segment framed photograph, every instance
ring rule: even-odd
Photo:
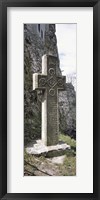
[[[100,196],[99,188],[100,184],[100,175],[99,171],[100,165],[100,156],[99,113],[99,80],[100,72],[99,68],[100,60],[99,56],[100,48],[100,0],[71,1],[67,0],[63,1],[53,0],[54,1],[18,0],[0,0],[0,26],[1,30],[0,35],[0,97],[0,199],[41,199],[45,198],[56,199],[94,199],[99,200]]]

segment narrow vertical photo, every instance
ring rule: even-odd
[[[23,33],[24,31],[24,176],[76,176],[76,159],[77,155],[76,148],[77,141],[76,122],[76,92],[77,84],[76,86],[77,78],[76,52],[77,32],[77,24],[71,23],[67,24],[24,24]]]

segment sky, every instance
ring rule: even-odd
[[[59,56],[60,62],[60,67],[62,71],[62,75],[66,75],[68,77],[73,76],[71,77],[76,77],[76,24],[56,24],[56,29],[57,43]]]

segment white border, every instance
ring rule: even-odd
[[[7,169],[8,173],[7,192],[10,193],[93,193],[93,8],[13,8],[9,7],[7,10],[8,40],[7,38],[8,44],[7,52],[8,56],[8,98],[8,145],[7,152],[8,162],[8,167]],[[77,23],[77,176],[73,177],[23,177],[23,125],[23,84],[24,83],[23,76],[23,64],[23,23]]]

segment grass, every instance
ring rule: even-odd
[[[63,165],[61,166],[60,167],[61,172],[62,170],[62,175],[65,176],[75,176],[76,174],[76,157],[74,156],[69,156],[67,157],[66,157]]]
[[[76,150],[76,142],[73,138],[72,140],[71,137],[67,135],[61,134],[59,136],[59,140],[64,142],[71,146],[72,150],[74,147]]]
[[[67,153],[65,160],[63,164],[63,165],[60,166],[60,170],[62,171],[62,175],[65,176],[75,176],[76,174],[76,141],[69,136],[68,135],[60,134],[59,136],[59,140],[64,142],[68,144],[69,146],[70,144],[71,150],[70,149],[69,154]]]

